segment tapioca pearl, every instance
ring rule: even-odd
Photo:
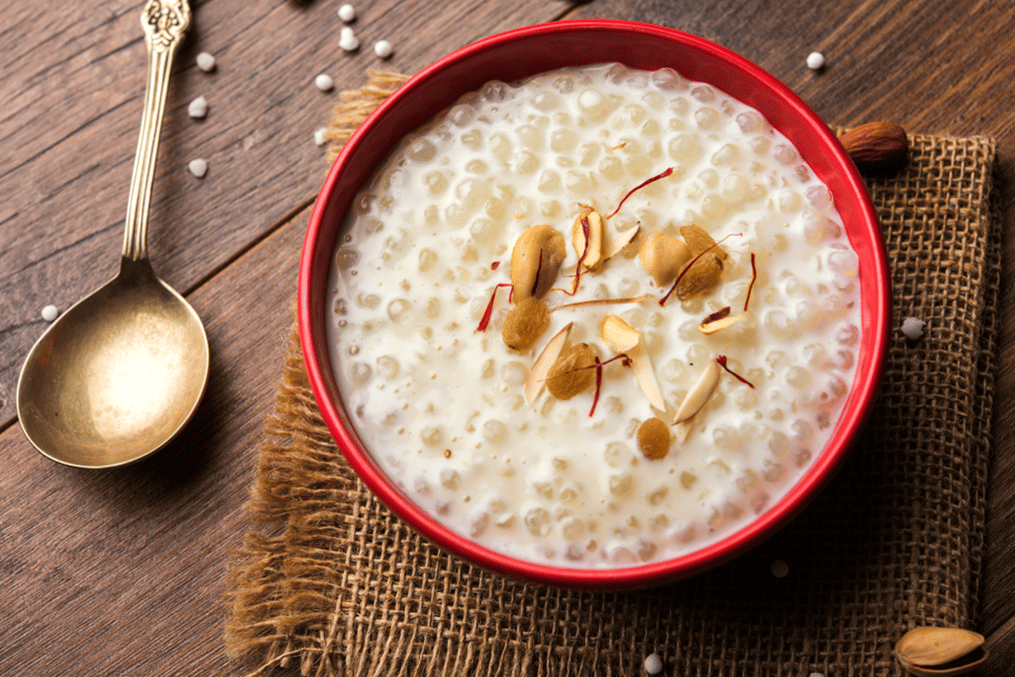
[[[792,444],[788,436],[781,431],[776,431],[772,432],[767,441],[767,446],[770,453],[777,459],[782,459],[787,457],[790,453],[792,449]]]
[[[357,385],[361,386],[365,386],[372,380],[373,370],[368,364],[361,362],[353,362],[349,364],[348,369],[350,380]]]
[[[600,174],[609,181],[616,182],[623,176],[624,169],[622,161],[618,157],[610,155],[602,158],[599,162],[597,167]]]
[[[779,339],[788,339],[794,337],[797,332],[797,327],[793,318],[781,310],[770,310],[764,314],[763,325],[774,336]]]
[[[829,407],[838,405],[846,397],[849,389],[845,381],[838,376],[833,374],[823,374],[820,380],[819,387],[815,389],[815,394],[813,398],[813,404],[824,407]]]
[[[572,129],[554,129],[550,134],[550,148],[554,151],[560,153],[567,153],[573,151],[577,145],[578,141],[578,136]]]
[[[358,307],[372,310],[376,310],[380,306],[381,300],[379,296],[375,294],[367,294],[360,292],[354,298],[354,304]]]
[[[423,138],[419,138],[410,143],[406,152],[406,156],[415,163],[426,163],[432,161],[437,152],[437,148],[430,140]]]
[[[691,88],[690,93],[693,98],[700,103],[708,104],[716,101],[716,89],[704,84],[699,84]]]
[[[786,373],[786,380],[787,384],[799,390],[807,388],[811,382],[811,372],[806,368],[798,366],[791,366]]]
[[[378,376],[384,380],[391,381],[398,377],[400,366],[396,358],[390,355],[385,355],[380,357],[376,360]]]
[[[616,130],[632,128],[641,124],[645,119],[647,115],[647,111],[640,104],[631,103],[626,105],[616,112],[611,118],[611,126]]]
[[[729,451],[740,448],[743,442],[736,430],[729,426],[725,425],[716,425],[712,432],[712,441],[717,448]]]
[[[687,361],[690,365],[694,365],[698,368],[694,371],[697,373],[712,359],[714,354],[712,350],[698,342],[689,346],[686,352]]]
[[[726,167],[734,165],[740,158],[741,153],[740,149],[732,144],[725,144],[712,154],[710,160],[714,166]]]
[[[463,209],[471,213],[480,208],[490,196],[490,181],[477,178],[467,177],[456,184],[454,191],[455,197],[460,203]]]
[[[832,198],[826,186],[822,185],[816,185],[808,187],[805,191],[805,197],[809,205],[816,210],[823,214],[832,206]]]
[[[744,134],[749,134],[770,133],[770,127],[764,117],[759,112],[751,110],[743,112],[738,114],[735,119],[737,124]]]
[[[439,481],[441,485],[447,489],[454,491],[458,489],[460,484],[460,474],[455,468],[442,468],[439,474]]]
[[[853,367],[854,361],[854,357],[852,352],[847,350],[837,350],[832,360],[832,366],[837,369],[844,371],[848,371]]]
[[[508,387],[515,387],[523,385],[527,379],[528,373],[528,369],[523,363],[516,361],[510,361],[501,366],[500,372],[501,378]]]
[[[786,351],[779,349],[772,349],[764,356],[764,361],[771,370],[778,371],[788,367],[791,363],[789,355]]]
[[[572,93],[575,88],[575,82],[573,77],[569,76],[561,76],[556,78],[555,78],[551,84],[554,90],[561,94],[566,95]]]
[[[773,157],[780,163],[784,165],[792,165],[799,161],[799,155],[795,148],[787,144],[777,144],[773,150]]]
[[[531,535],[541,538],[548,536],[551,530],[552,524],[550,515],[544,508],[536,507],[526,511],[523,519],[526,528]]]
[[[449,183],[446,175],[443,171],[434,170],[423,175],[423,181],[427,188],[427,193],[429,197],[438,197],[444,194],[447,190]]]
[[[478,158],[474,158],[465,163],[464,170],[467,174],[480,175],[486,174],[489,170],[489,167],[486,161]]]
[[[675,161],[686,165],[690,165],[698,161],[702,154],[702,149],[700,144],[696,137],[690,134],[684,133],[678,133],[667,143],[667,150],[671,158]]]
[[[630,448],[625,443],[618,441],[612,441],[606,445],[603,455],[605,461],[608,466],[614,469],[631,466],[634,456]]]
[[[560,98],[555,92],[544,90],[534,94],[529,98],[528,102],[531,106],[540,111],[546,113],[552,112],[561,106],[561,102]]]
[[[593,89],[586,89],[579,94],[577,98],[577,104],[579,111],[583,114],[584,118],[591,122],[600,122],[606,119],[612,110],[612,104],[609,98],[601,92]]]
[[[751,152],[760,157],[767,157],[771,150],[772,144],[771,140],[762,136],[754,136],[748,140],[747,146],[751,151]]]
[[[516,130],[515,135],[518,140],[521,147],[533,151],[538,151],[543,148],[545,140],[543,130],[537,126],[532,124],[523,124]]]
[[[748,412],[754,410],[759,406],[760,399],[755,389],[743,388],[735,391],[732,397],[734,403],[740,411]]]
[[[516,170],[519,175],[530,175],[535,173],[540,168],[541,163],[538,157],[530,151],[520,151],[516,165]]]
[[[835,272],[837,286],[840,279],[846,281],[850,282],[857,279],[859,270],[859,262],[858,257],[854,251],[846,249],[841,249],[835,248],[827,256],[827,265]]]
[[[709,193],[702,198],[701,209],[702,216],[709,221],[713,223],[720,220],[726,215],[728,210],[726,203],[722,197],[713,193]]]
[[[596,161],[604,146],[598,142],[587,142],[578,147],[578,161],[581,166],[587,167],[592,165]]]
[[[804,165],[799,163],[793,166],[792,173],[794,177],[798,182],[806,184],[811,180],[810,170]]]
[[[547,193],[557,193],[560,189],[560,176],[555,170],[545,170],[539,174],[537,181],[537,188],[540,192]]]
[[[555,219],[561,216],[563,211],[562,207],[559,201],[553,199],[541,201],[538,206],[538,214],[545,219]]]
[[[513,144],[509,136],[501,132],[495,132],[489,136],[487,143],[488,150],[497,158],[503,162],[508,162],[511,157],[513,149]]]
[[[664,68],[652,72],[649,76],[649,80],[655,87],[664,92],[676,92],[687,88],[687,81],[676,71],[670,68]]]
[[[587,174],[569,169],[564,175],[564,184],[568,191],[583,196],[589,195],[594,190],[594,184]]]
[[[420,252],[418,256],[418,268],[420,272],[426,272],[431,271],[439,260],[439,256],[437,252],[431,248],[425,246]]]
[[[801,196],[797,192],[790,190],[782,190],[777,193],[775,197],[777,206],[780,212],[787,214],[797,213],[801,209],[803,202]]]
[[[707,168],[703,170],[696,176],[695,181],[706,189],[714,189],[718,187],[720,182],[720,175],[715,169]]]
[[[501,230],[498,224],[489,218],[485,217],[476,217],[471,223],[469,227],[469,232],[472,240],[481,245],[486,245],[495,241],[500,235]]]
[[[830,359],[826,347],[819,343],[812,343],[807,345],[803,349],[803,356],[807,365],[813,369],[818,371],[826,369],[830,364]]]
[[[706,106],[696,110],[693,117],[698,128],[704,131],[714,131],[719,129],[722,124],[722,116],[718,111],[710,107]]]
[[[614,496],[621,498],[630,496],[634,493],[635,483],[634,477],[629,472],[620,472],[616,473],[612,473],[608,478],[607,484],[609,493]]]
[[[724,176],[722,180],[720,193],[724,199],[733,204],[740,204],[746,199],[749,189],[749,183],[746,178],[741,175],[734,173]]]
[[[396,324],[405,322],[411,318],[412,314],[412,303],[406,299],[399,298],[391,301],[387,307],[387,315],[390,320]]]
[[[808,421],[801,419],[797,419],[791,424],[790,428],[793,439],[802,443],[810,441],[814,435],[814,428]]]

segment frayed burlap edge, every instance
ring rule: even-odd
[[[344,602],[365,594],[353,560],[329,549],[328,526],[336,504],[348,505],[354,495],[365,504],[351,518],[361,520],[378,508],[337,453],[310,392],[294,327],[275,409],[266,423],[257,482],[248,511],[253,525],[229,575],[231,613],[226,632],[229,653],[262,652],[266,659],[258,673],[288,666],[304,675],[461,675],[532,675],[636,674],[638,666],[617,667],[618,652],[631,654],[628,638],[602,637],[603,645],[594,651],[558,646],[551,655],[534,651],[535,637],[513,635],[511,626],[499,628],[501,634],[485,637],[470,633],[468,642],[451,626],[435,629],[373,616],[369,608],[360,617],[342,617]],[[974,357],[976,392],[974,419],[990,423],[996,332],[995,318],[1000,264],[999,212],[996,199],[986,223],[970,225],[974,236],[986,238],[982,270],[972,271],[961,260],[956,271],[981,277],[975,282],[980,294],[976,318],[979,345]],[[971,443],[968,495],[970,530],[959,550],[966,555],[965,590],[944,592],[962,598],[945,610],[915,606],[905,615],[916,620],[965,625],[974,624],[982,554],[983,516],[990,429],[986,424]],[[328,134],[334,156],[364,116],[406,78],[386,73],[385,87],[373,81],[360,90],[375,103],[361,107],[351,94],[335,111],[344,126]],[[489,595],[515,596],[517,584],[499,580],[440,553],[426,553],[426,563],[458,582],[464,599],[475,593],[476,584],[495,587]],[[782,674],[782,668],[757,656],[752,664],[714,674]],[[317,534],[321,550],[303,560],[289,549],[290,542],[312,543]],[[990,139],[969,140],[992,163],[996,152]],[[622,613],[637,607],[637,597],[613,598]],[[914,574],[913,585],[925,584],[924,578],[935,575],[933,566]],[[993,176],[971,198],[986,203]],[[896,305],[893,326],[915,309]],[[725,635],[713,650],[738,652]],[[868,183],[876,203],[886,184],[873,181]],[[879,658],[877,674],[891,674],[894,667]],[[405,532],[387,521],[378,526],[378,532]],[[559,608],[568,609],[572,595],[558,593]],[[933,145],[933,137],[911,137],[924,146]],[[294,420],[317,420],[314,426],[292,426]],[[347,646],[335,646],[336,638],[344,635]],[[329,493],[306,490],[324,486]],[[684,623],[678,615],[667,622]],[[403,564],[410,569],[418,557]],[[447,580],[433,582],[446,587]]]

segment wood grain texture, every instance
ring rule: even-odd
[[[1015,66],[1015,13],[1008,2],[888,0],[862,2],[599,0],[574,8],[563,0],[524,0],[507,4],[466,0],[357,3],[361,52],[347,55],[338,49],[337,2],[261,0],[192,0],[195,21],[173,71],[148,238],[155,269],[175,288],[185,291],[208,325],[213,357],[209,391],[193,424],[172,446],[141,465],[89,474],[54,465],[33,452],[14,421],[14,387],[24,355],[45,326],[38,312],[49,302],[64,308],[114,275],[143,94],[144,50],[138,19],[143,2],[66,3],[55,0],[13,0],[0,6],[0,311],[0,541],[0,604],[4,609],[0,674],[75,675],[241,675],[254,663],[229,660],[222,653],[224,575],[229,547],[239,543],[246,524],[241,509],[256,470],[255,447],[278,380],[306,211],[324,176],[323,150],[312,143],[313,130],[323,125],[340,89],[360,85],[373,65],[411,74],[451,49],[507,28],[559,18],[609,17],[646,21],[693,32],[735,50],[778,76],[829,122],[845,125],[889,118],[918,133],[994,136],[1000,148],[998,179],[1005,230],[996,407],[980,629],[992,635],[992,659],[981,675],[1007,676],[1015,654],[1015,506],[1015,318],[1012,313],[1015,248],[1015,121],[1009,101]],[[187,103],[200,94],[210,101],[208,118],[196,122],[186,115]],[[207,75],[193,65],[198,51],[214,52],[219,68]],[[383,37],[396,46],[391,61],[379,62],[370,46]],[[211,166],[203,181],[188,175],[185,164],[199,155]],[[812,73],[803,62],[812,49],[826,53],[827,68]],[[335,78],[336,92],[320,93],[311,83],[319,71]]]
[[[1015,271],[1015,139],[1015,118],[1007,101],[1015,71],[1015,13],[1009,3],[883,0],[854,3],[782,1],[701,3],[658,0],[602,0],[578,9],[567,18],[625,18],[665,25],[706,37],[753,60],[791,87],[829,123],[850,126],[873,120],[892,120],[917,133],[962,136],[982,135],[997,138],[999,150],[997,181],[1004,233],[1000,329],[996,383],[994,440],[988,497],[986,549],[981,595],[980,628],[987,633],[999,631],[1015,614],[1015,419],[1010,413],[1015,402],[1015,335],[1012,276]],[[826,56],[826,67],[817,73],[806,68],[805,58],[813,50]],[[1009,674],[1011,661],[992,660],[986,675]],[[1013,657],[1012,633],[1009,629],[994,651]]]
[[[494,32],[554,18],[571,7],[564,0],[525,0],[504,6],[472,0],[443,3],[380,1],[361,6],[355,28],[364,46],[354,55],[337,47],[341,22],[330,3],[210,0],[192,3],[193,26],[177,58],[170,85],[151,210],[148,247],[156,272],[181,293],[192,289],[278,225],[294,209],[309,202],[320,188],[326,169],[322,149],[313,143],[313,131],[324,124],[340,90],[361,85],[370,66],[414,72],[449,51]],[[3,97],[0,167],[0,428],[13,421],[16,380],[23,358],[44,327],[39,310],[50,302],[64,309],[114,276],[123,239],[123,219],[142,106],[146,56],[139,21],[142,2],[101,4],[16,0],[3,7],[5,57],[0,63]],[[195,120],[186,115],[189,102],[203,94],[210,105],[206,119]],[[374,55],[371,45],[383,37],[395,44],[396,54],[383,62]],[[215,54],[218,66],[212,74],[199,71],[194,60],[200,50]],[[199,156],[209,163],[208,175],[199,180],[187,173],[187,162]],[[322,71],[332,75],[337,89],[326,94],[316,89],[312,80]]]

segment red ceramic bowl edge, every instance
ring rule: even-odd
[[[446,56],[413,77],[378,108],[355,133],[333,165],[311,213],[301,258],[298,288],[298,322],[304,359],[310,383],[326,424],[352,468],[378,498],[429,541],[477,565],[522,580],[565,587],[595,589],[627,589],[661,584],[699,574],[741,554],[783,527],[804,508],[838,468],[874,404],[887,351],[891,316],[889,271],[879,221],[861,177],[829,128],[798,96],[770,74],[743,57],[703,38],[655,25],[613,20],[562,21],[520,28],[483,39]],[[326,306],[323,302],[334,245],[322,246],[326,224],[345,219],[330,202],[339,186],[338,176],[350,169],[351,151],[400,100],[417,93],[423,83],[461,67],[463,63],[516,41],[580,33],[595,35],[607,32],[679,41],[710,56],[714,60],[732,63],[769,89],[762,99],[775,100],[788,107],[765,112],[766,118],[799,148],[808,134],[822,141],[821,151],[808,154],[807,163],[819,174],[835,175],[833,195],[853,195],[855,200],[836,202],[844,221],[861,224],[869,231],[866,235],[849,238],[863,262],[861,267],[875,292],[862,294],[863,344],[856,377],[835,433],[817,460],[786,494],[754,521],[719,541],[693,553],[670,560],[621,569],[580,569],[556,567],[518,560],[484,548],[442,526],[394,488],[348,429],[352,424],[331,398],[339,392],[331,368],[325,330]],[[755,91],[747,80],[739,87],[719,87],[728,93],[756,108],[760,107],[742,92]],[[690,79],[712,81],[700,73],[722,68],[710,63],[692,75],[677,69]],[[457,93],[441,104],[438,110],[457,100]],[[403,130],[398,138],[423,123],[425,119]],[[620,59],[602,58],[587,60],[587,64]],[[358,172],[365,180],[373,169]],[[363,181],[356,179],[353,193]]]

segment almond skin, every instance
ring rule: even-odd
[[[853,128],[838,138],[859,170],[877,173],[889,173],[897,170],[907,163],[909,147],[906,132],[901,126],[889,122],[879,121],[864,124]]]

